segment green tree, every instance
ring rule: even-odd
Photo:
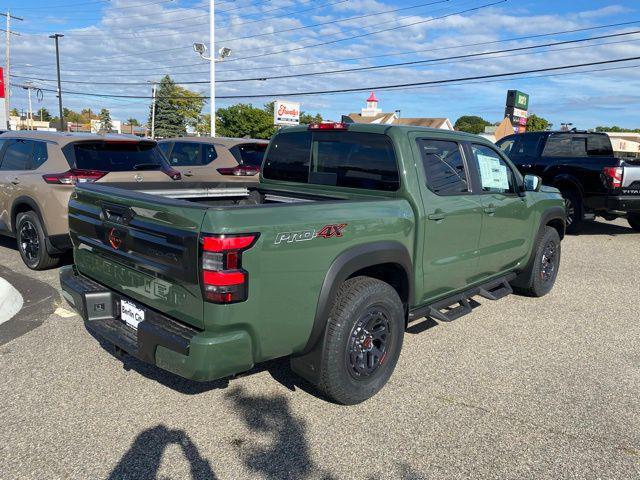
[[[544,118],[538,116],[532,113],[529,116],[527,121],[526,130],[530,132],[543,131],[549,130],[554,125]]]
[[[594,131],[601,132],[610,132],[621,133],[625,132],[634,133],[640,133],[640,128],[634,129],[629,129],[617,126],[613,125],[615,126],[597,126]]]
[[[130,125],[136,126],[140,126],[140,124],[138,120],[132,117],[132,118],[127,119],[127,124]]]
[[[63,107],[63,113],[65,122],[82,123],[82,118],[81,114],[77,112],[65,107],[64,109]]]
[[[491,123],[478,116],[470,116],[462,116],[457,119],[454,125],[455,130],[476,134],[484,132],[484,128],[491,125]]]
[[[52,118],[50,113],[45,107],[41,107],[35,114],[35,118],[38,120],[42,119],[42,121],[47,121],[47,122],[51,121]]]
[[[232,137],[245,137],[267,139],[271,137],[275,132],[276,128],[273,124],[273,116],[266,109],[262,109],[248,104],[238,104],[225,108],[221,108],[216,111],[216,131],[219,136]]]
[[[156,95],[155,126],[155,135],[162,138],[167,138],[185,135],[187,125],[196,126],[200,119],[200,113],[204,104],[204,98],[200,94],[181,87],[175,84],[167,74],[159,83]],[[151,108],[148,123],[151,125]]]
[[[111,119],[109,110],[105,108],[102,108],[99,115],[100,125],[100,131],[104,133],[110,133],[113,128],[112,120]]]
[[[19,117],[20,116],[20,112],[15,107],[10,110],[10,116],[15,116]]]

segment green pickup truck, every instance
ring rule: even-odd
[[[548,293],[554,284],[559,267],[561,242],[565,229],[565,207],[558,190],[541,186],[539,176],[522,177],[506,156],[490,142],[474,135],[415,127],[335,123],[283,129],[272,138],[264,160],[259,184],[231,194],[209,194],[205,184],[168,197],[112,186],[85,183],[77,185],[69,204],[69,223],[76,264],[59,271],[64,296],[82,316],[88,329],[131,355],[188,379],[207,381],[247,371],[259,362],[289,355],[292,369],[337,403],[353,404],[366,400],[380,390],[390,377],[399,357],[405,329],[411,323],[427,317],[446,323],[472,311],[474,295],[495,300],[513,292],[535,297]]]

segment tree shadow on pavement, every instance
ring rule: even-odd
[[[620,225],[603,221],[588,221],[584,222],[581,230],[578,235],[580,236],[585,235],[607,235],[612,236],[632,234],[637,234],[638,232],[634,231],[630,226]]]
[[[239,450],[239,455],[249,470],[268,479],[306,479],[310,478],[329,479],[334,478],[329,472],[315,464],[311,458],[309,444],[306,437],[306,424],[293,416],[287,398],[281,395],[271,397],[249,394],[240,387],[235,387],[224,396],[232,403],[233,408],[242,418],[249,430],[253,433],[250,441],[244,438],[236,438],[233,443]]]
[[[132,445],[109,475],[108,480],[155,479],[161,466],[162,458],[167,448],[172,445],[180,447],[189,464],[192,479],[217,479],[209,461],[202,457],[198,449],[183,430],[172,430],[163,425],[158,425],[139,434],[134,441]]]

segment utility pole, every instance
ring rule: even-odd
[[[59,46],[59,39],[65,35],[59,34],[53,34],[48,37],[55,40],[56,57],[57,71],[57,76],[59,108],[60,131],[64,131],[64,121],[62,101],[62,95],[61,82],[60,69]]]
[[[15,32],[11,32],[11,24],[10,20],[13,19],[23,22],[23,18],[14,16],[10,14],[9,10],[5,13],[0,13],[0,16],[6,16],[6,27],[5,31],[6,35],[5,58],[5,71],[4,69],[5,77],[4,81],[5,89],[5,105],[7,125],[2,127],[9,128],[10,98],[11,93],[10,82],[10,43],[11,35],[20,35]]]
[[[28,130],[34,130],[33,125],[33,118],[32,101],[31,92],[32,86],[31,82],[28,82],[22,87],[28,90],[28,112],[27,116],[28,122]]]
[[[216,113],[215,90],[215,65],[216,61],[215,37],[214,35],[215,31],[215,0],[210,0],[210,52],[211,56],[210,61],[210,110],[211,108],[210,117],[210,132],[211,137],[216,137],[215,117]]]
[[[148,82],[152,84],[152,101],[151,124],[151,138],[155,140],[155,118],[156,102],[157,86],[156,82]]]

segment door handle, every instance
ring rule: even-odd
[[[440,221],[444,219],[445,218],[445,214],[443,213],[432,213],[434,214],[430,214],[426,217],[430,220],[436,221]]]
[[[186,176],[193,176],[193,172],[190,170],[188,170],[182,173]]]
[[[486,207],[483,209],[485,213],[492,216],[493,215],[496,213],[496,208],[492,206],[488,206],[490,207]]]
[[[17,185],[20,184],[20,180],[16,177],[10,180],[10,181],[13,185]]]

